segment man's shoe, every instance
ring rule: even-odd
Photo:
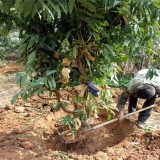
[[[137,125],[138,128],[142,129],[146,129],[147,127],[147,126],[144,122],[138,121],[136,125]]]

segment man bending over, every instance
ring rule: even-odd
[[[123,120],[124,110],[126,103],[129,97],[128,113],[130,113],[136,111],[137,106],[137,102],[138,98],[145,99],[146,99],[145,103],[143,104],[143,108],[147,107],[154,104],[155,100],[157,94],[160,94],[160,70],[157,70],[156,68],[156,74],[157,72],[158,76],[153,76],[153,78],[149,80],[150,79],[146,79],[146,74],[148,71],[148,69],[143,69],[141,70],[135,74],[134,78],[129,82],[122,92],[118,100],[117,108],[119,109],[119,117],[118,115],[119,121],[121,121]],[[141,112],[139,113],[137,125],[140,128],[146,128],[147,126],[145,123],[151,114],[151,112],[152,108]]]

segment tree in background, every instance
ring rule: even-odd
[[[78,122],[74,121],[75,118],[84,122],[91,110],[101,107],[108,106],[111,99],[111,94],[105,87],[105,81],[110,78],[112,80],[116,79],[116,72],[121,69],[119,66],[122,60],[126,63],[129,59],[133,60],[140,50],[141,55],[150,54],[154,55],[158,53],[153,52],[154,42],[158,41],[159,30],[158,30],[160,6],[158,0],[124,0],[120,1],[114,0],[34,0],[30,1],[26,0],[1,0],[2,7],[0,13],[11,15],[21,28],[19,53],[26,66],[26,74],[22,75],[18,73],[15,80],[22,86],[26,86],[26,89],[22,88],[20,92],[13,97],[13,103],[19,95],[26,101],[35,94],[44,99],[53,99],[44,97],[44,92],[48,92],[50,96],[54,95],[58,103],[52,106],[57,112],[60,108],[70,114],[61,121],[60,123],[72,125],[77,127]],[[69,94],[65,99],[61,93],[65,89]],[[67,106],[72,104],[75,110],[69,110]],[[97,89],[93,84],[99,87],[102,86],[103,90]],[[27,81],[28,75],[32,81]],[[105,108],[109,111],[108,107]]]
[[[17,42],[18,38],[18,28],[20,27],[18,23],[17,25],[18,20],[15,20],[18,18],[15,14],[14,10],[11,9],[11,10],[6,13],[7,12],[3,12],[3,9],[2,4],[3,4],[0,0],[0,58],[3,59],[6,55],[6,54],[11,52],[11,50],[12,52],[15,46],[13,45]],[[17,36],[13,38],[11,36],[13,34]]]

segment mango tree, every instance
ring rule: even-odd
[[[158,36],[159,32],[157,28],[159,21],[159,13],[160,5],[158,0],[124,0],[120,1],[116,0],[31,0],[16,0],[12,1],[8,0],[1,0],[2,7],[1,10],[2,14],[14,15],[15,20],[21,29],[21,39],[19,50],[20,59],[25,62],[26,74],[17,74],[16,79],[22,89],[13,98],[12,103],[20,96],[26,101],[36,93],[41,98],[47,100],[56,99],[58,103],[52,106],[57,111],[61,109],[70,114],[60,122],[64,124],[69,124],[70,127],[75,126],[77,130],[81,126],[76,123],[85,122],[91,111],[104,106],[109,113],[110,110],[108,106],[112,96],[109,90],[105,84],[106,79],[116,80],[116,73],[121,70],[119,66],[122,61],[126,62],[131,59],[141,51],[145,54],[156,54],[152,49],[155,41],[159,40]],[[67,97],[62,96],[64,90],[69,93]],[[74,110],[67,109],[71,104]],[[44,96],[45,91],[48,93],[48,97]],[[29,76],[30,81],[27,80]]]

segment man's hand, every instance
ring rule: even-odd
[[[124,112],[125,111],[120,111],[118,115],[119,122],[121,122],[123,120]]]

